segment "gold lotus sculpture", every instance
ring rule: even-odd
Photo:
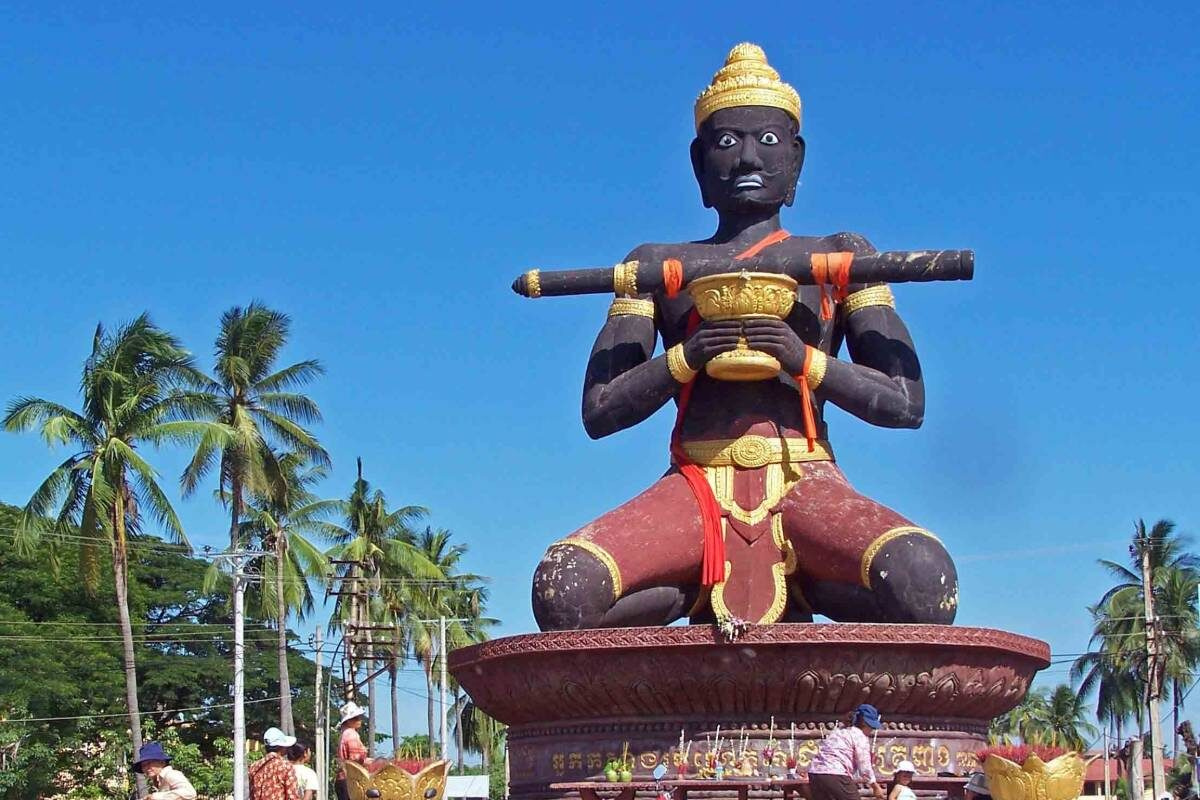
[[[994,800],[1075,800],[1082,794],[1086,762],[1076,753],[1069,752],[1046,762],[1035,754],[1029,755],[1021,765],[1006,758],[993,754],[988,755],[983,765],[991,795]]]
[[[699,314],[704,320],[715,321],[767,318],[784,319],[790,314],[796,300],[797,282],[790,277],[780,274],[742,271],[737,273],[724,273],[695,279],[689,283],[688,290]],[[707,374],[716,379],[735,381],[751,381],[768,379],[777,375],[781,367],[777,359],[766,353],[751,349],[743,336],[739,341],[736,349],[722,354],[711,360],[706,367]]]
[[[390,762],[379,770],[370,771],[355,762],[344,763],[350,800],[443,800],[449,766],[446,760],[439,760],[424,767],[415,775]]]

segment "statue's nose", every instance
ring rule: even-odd
[[[743,139],[739,153],[739,158],[740,166],[745,170],[750,170],[761,169],[763,165],[760,156],[757,151],[757,143],[753,136],[747,136]]]

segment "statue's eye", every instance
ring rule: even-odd
[[[779,143],[779,137],[774,132],[768,131],[763,134],[760,138],[760,143],[768,145],[774,145]]]
[[[726,133],[719,138],[717,143],[719,147],[724,148],[732,147],[737,144],[737,139],[732,134]]]

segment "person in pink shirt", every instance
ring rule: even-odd
[[[885,791],[875,776],[869,734],[873,734],[881,725],[880,713],[873,705],[862,704],[853,712],[850,726],[836,729],[823,739],[809,767],[808,772],[812,800],[859,800],[858,784],[863,781],[870,785],[876,800],[885,800]]]
[[[342,705],[339,725],[341,730],[337,753],[340,765],[351,760],[369,768],[368,752],[358,732],[363,723],[366,710],[352,701]],[[335,792],[338,800],[349,800],[349,796],[345,768],[340,768],[335,779]]]

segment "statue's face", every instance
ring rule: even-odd
[[[769,107],[751,106],[720,109],[709,116],[702,125],[691,148],[692,163],[705,205],[721,212],[736,214],[775,209],[783,205],[791,205],[804,156],[804,142],[798,135],[796,121],[783,110]]]

